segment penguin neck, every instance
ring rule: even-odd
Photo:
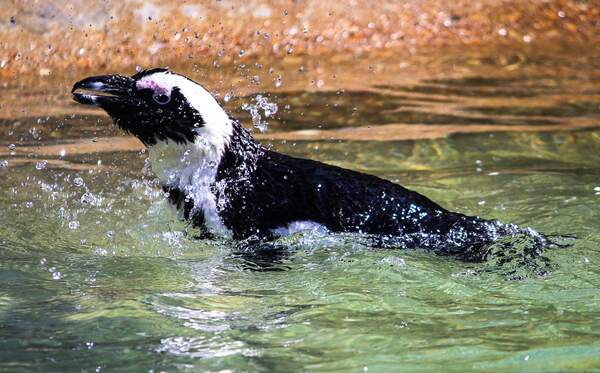
[[[266,149],[257,141],[253,138],[249,130],[248,130],[235,121],[232,121],[232,132],[231,137],[220,160],[217,179],[243,178],[256,169],[258,160],[266,153]]]
[[[209,183],[213,181],[219,165],[232,136],[232,121],[229,120],[221,125],[225,128],[217,133],[209,128],[200,128],[196,130],[197,135],[193,142],[176,143],[167,139],[163,141],[158,141],[153,145],[148,147],[150,164],[153,171],[164,186],[186,190],[199,183]]]
[[[227,131],[223,131],[218,136],[210,131],[199,130],[195,141],[182,144],[178,144],[172,141],[160,141],[149,147],[149,158],[152,169],[164,186],[175,188],[188,192],[198,187],[205,187],[220,179],[243,175],[254,170],[258,159],[266,151],[252,136],[249,131],[232,119],[227,124]]]

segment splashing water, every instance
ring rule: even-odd
[[[262,116],[260,112],[262,110],[263,114],[265,118],[269,118],[278,112],[278,107],[276,103],[269,102],[267,98],[261,95],[258,95],[254,98],[255,104],[251,104],[245,103],[242,105],[242,109],[249,112],[251,116],[253,125],[256,128],[262,133],[267,132],[268,128],[268,123],[262,120]]]
[[[48,165],[48,161],[46,160],[42,160],[44,161],[37,162],[36,165],[36,169],[38,170],[42,170],[46,169]]]

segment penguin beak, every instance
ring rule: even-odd
[[[72,91],[73,98],[76,102],[87,105],[91,105],[100,107],[110,112],[124,110],[133,106],[138,106],[140,101],[136,96],[136,91],[135,80],[129,77],[118,75],[106,75],[102,76],[95,76],[86,78],[74,84]]]

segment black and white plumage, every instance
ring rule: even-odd
[[[428,248],[455,254],[490,243],[500,237],[522,231],[514,225],[467,216],[447,210],[420,194],[378,177],[329,165],[313,160],[296,158],[267,149],[253,139],[250,132],[228,116],[211,94],[200,85],[187,78],[164,69],[152,69],[128,77],[116,75],[89,77],[75,84],[73,94],[76,102],[98,106],[106,111],[121,128],[137,137],[148,147],[151,166],[161,182],[171,201],[185,219],[205,228],[208,233],[242,239],[255,236],[270,238],[306,229],[318,229],[333,232],[352,232],[401,238],[406,246]]]

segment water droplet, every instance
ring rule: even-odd
[[[82,56],[85,54],[85,50],[84,48],[80,48],[78,52],[79,55]]]
[[[177,31],[174,35],[173,39],[176,41],[180,39],[181,38],[181,34],[178,32]]]
[[[96,196],[89,192],[86,192],[81,196],[80,201],[81,203],[86,204],[97,207],[101,205],[102,200],[100,197],[96,197]]]
[[[52,278],[55,280],[60,280],[62,277],[62,275],[60,271],[56,271],[52,272]]]
[[[239,55],[240,57],[244,55],[245,53],[245,52],[243,49],[239,51]]]
[[[69,229],[74,230],[78,229],[80,225],[80,223],[79,222],[75,220],[76,221],[70,221],[68,225]]]
[[[96,248],[94,251],[96,254],[101,255],[103,256],[108,254],[108,251],[106,249],[100,248]]]
[[[464,277],[472,277],[477,276],[477,272],[471,269],[467,269],[467,270],[459,272],[454,273],[450,276],[457,278]]]
[[[499,34],[499,35],[503,36],[507,36],[508,34],[508,30],[505,28],[500,28],[498,32]]]
[[[8,166],[8,161],[4,160],[0,160],[0,169],[5,168]]]
[[[391,266],[405,266],[406,264],[405,260],[403,258],[394,256],[390,256],[392,257],[387,257],[381,260],[382,263],[387,264]]]
[[[33,127],[27,132],[34,138],[32,139],[39,140],[41,137],[39,131],[34,127]]]
[[[261,95],[257,95],[254,100],[255,100],[255,104],[243,104],[242,109],[247,111],[250,113],[254,127],[258,129],[262,133],[266,132],[268,128],[268,123],[262,121],[262,117],[260,111],[261,109],[266,119],[267,118],[273,116],[277,112],[278,108],[276,103],[269,102],[267,98]]]
[[[37,162],[35,167],[36,167],[37,170],[41,170],[46,169],[48,165],[48,161],[46,160],[42,160],[44,161]]]
[[[566,17],[566,13],[565,12],[561,10],[562,11],[558,11],[558,13],[557,13],[560,18],[564,18]]]
[[[277,88],[281,87],[283,83],[282,81],[282,77],[280,76],[278,76],[275,80],[275,85]]]

